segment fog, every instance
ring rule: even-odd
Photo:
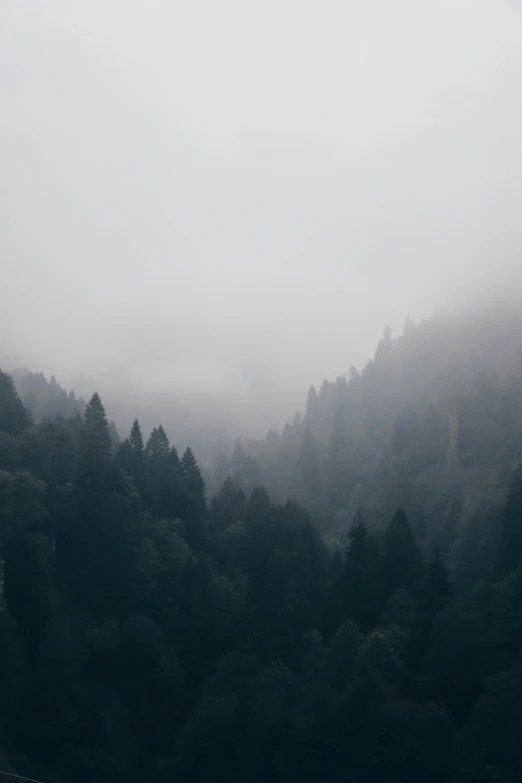
[[[492,287],[512,289],[522,260],[522,4],[498,0],[334,0],[194,1],[158,0],[0,0],[0,166],[1,330],[0,359],[4,366],[22,365],[51,374],[84,395],[98,387],[114,407],[125,390],[125,421],[152,399],[168,406],[172,394],[199,401],[212,394],[211,410],[232,428],[255,433],[269,425],[280,426],[303,402],[308,386],[365,363],[386,323],[397,334],[407,316],[417,320],[437,308],[483,297]]]

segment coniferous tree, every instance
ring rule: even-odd
[[[221,531],[230,525],[243,519],[245,509],[246,499],[243,491],[234,482],[230,476],[227,476],[224,481],[218,493],[212,500],[210,504],[210,519],[212,527],[214,531]]]
[[[95,393],[87,406],[81,433],[76,486],[76,508],[74,529],[64,529],[57,541],[57,554],[61,562],[61,566],[80,606],[98,616],[112,612],[119,613],[131,599],[132,536],[134,535],[138,500],[132,498],[131,489],[122,478],[121,474],[111,463],[111,442],[107,417],[99,395]]]
[[[341,620],[352,618],[362,630],[366,631],[373,627],[379,614],[380,606],[379,583],[378,585],[380,562],[379,550],[376,540],[369,532],[362,515],[358,513],[349,533],[349,544],[346,550],[340,584],[340,598]]]
[[[199,466],[191,449],[187,447],[180,462],[182,497],[182,508],[181,517],[185,525],[188,544],[194,551],[199,551],[205,544],[204,522],[206,514],[205,486]]]
[[[421,583],[423,571],[422,555],[417,545],[407,517],[400,507],[395,514],[386,531],[383,546],[382,573],[382,583],[383,595],[385,600],[397,590],[404,589],[415,595],[418,591]]]
[[[29,415],[16,391],[12,378],[0,370],[0,431],[15,436],[22,432],[31,422]]]
[[[319,400],[315,387],[312,385],[309,390],[307,399],[306,414],[306,422],[307,426],[314,427],[318,424],[319,412],[320,409]]]
[[[145,460],[145,451],[143,438],[139,422],[135,418],[129,436],[121,445],[116,456],[117,460],[121,466],[133,479],[143,505],[150,505],[148,494],[147,480]]]
[[[139,422],[136,417],[133,422],[131,430],[129,436],[129,442],[136,457],[142,458],[144,452],[144,442],[142,433],[141,428]]]

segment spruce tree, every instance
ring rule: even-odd
[[[218,493],[212,500],[210,506],[210,518],[212,527],[216,531],[223,530],[233,524],[243,519],[246,501],[244,493],[234,482],[229,475],[224,481]]]
[[[135,455],[139,457],[143,456],[144,450],[144,444],[143,437],[141,429],[139,422],[136,417],[133,422],[129,437],[129,442]]]
[[[17,393],[12,378],[0,370],[0,431],[15,436],[21,433],[31,422],[31,418]]]
[[[318,425],[319,413],[320,409],[319,400],[315,387],[312,385],[309,390],[307,399],[306,414],[305,420],[307,425],[314,427]]]
[[[362,515],[358,513],[349,533],[349,544],[346,550],[340,586],[341,591],[340,600],[341,614],[340,621],[351,617],[363,631],[370,630],[375,624],[380,611],[380,601],[378,580],[380,562],[378,545],[375,539],[369,532]]]
[[[385,533],[383,548],[382,573],[382,588],[384,601],[397,590],[402,589],[409,591],[413,595],[417,594],[421,583],[423,570],[422,555],[417,545],[407,517],[400,507],[395,514]]]
[[[98,394],[94,393],[85,411],[80,441],[80,453],[79,478],[83,480],[106,469],[110,461],[111,455],[111,439],[108,422],[104,407]]]
[[[76,487],[76,510],[74,527],[63,529],[57,541],[57,560],[69,583],[76,601],[85,610],[99,617],[109,614],[118,615],[131,599],[130,576],[135,518],[138,511],[133,501],[130,488],[123,478],[123,474],[111,463],[111,442],[108,421],[99,394],[94,394],[86,408],[81,434]]]
[[[188,545],[197,552],[204,546],[204,533],[203,520],[206,514],[205,486],[199,466],[191,449],[187,447],[180,462],[182,495],[182,519],[185,525]]]
[[[146,445],[145,452],[149,464],[154,465],[159,465],[161,461],[167,458],[170,450],[170,446],[168,437],[161,423],[158,427],[153,429]]]

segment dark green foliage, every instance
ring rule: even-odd
[[[374,626],[379,615],[381,603],[379,574],[380,568],[380,555],[376,540],[368,531],[363,518],[359,513],[349,533],[350,542],[347,549],[339,585],[340,619],[352,618],[362,630],[366,631]]]
[[[133,423],[129,437],[129,442],[131,446],[133,452],[135,456],[140,457],[144,454],[144,444],[143,437],[138,419],[135,419]]]
[[[305,421],[297,417],[280,438],[273,432],[266,438],[282,486],[293,485],[300,501],[274,499],[261,484],[269,463],[254,442],[237,443],[230,476],[228,460],[221,465],[221,485],[208,506],[202,470],[190,448],[180,458],[160,424],[145,445],[138,421],[117,449],[101,399],[95,394],[81,416],[47,419],[32,427],[7,382],[9,431],[0,432],[0,767],[8,771],[58,783],[229,782],[340,783],[347,780],[400,783],[416,779],[436,783],[495,783],[522,779],[519,748],[522,644],[522,548],[518,546],[521,476],[515,471],[506,500],[509,469],[493,466],[485,477],[478,454],[496,442],[492,428],[474,433],[474,416],[493,416],[497,406],[491,384],[482,378],[473,392],[473,411],[459,415],[458,460],[448,472],[448,416],[424,400],[422,414],[414,407],[390,417],[387,396],[397,345],[387,330],[368,370],[311,391]],[[482,489],[474,500],[460,479],[472,464]],[[522,454],[522,444],[511,443],[508,458],[514,465]],[[516,407],[516,391],[510,387],[507,421]],[[52,378],[50,400],[63,398]],[[408,498],[408,515],[396,505],[398,498]],[[415,327],[403,339],[415,340]]]
[[[224,530],[236,521],[243,520],[246,500],[244,493],[234,482],[228,475],[220,489],[210,504],[210,522],[213,532],[217,533]]]
[[[15,389],[11,376],[7,375],[0,370],[0,431],[9,435],[15,436],[21,433],[31,422],[30,417]]]
[[[411,527],[403,510],[399,507],[385,533],[382,558],[382,583],[385,599],[389,598],[394,592],[400,589],[406,590],[414,595],[418,592],[423,574],[423,566],[421,553],[416,543]]]
[[[205,487],[200,468],[189,446],[185,451],[180,463],[181,485],[181,502],[180,515],[185,527],[188,545],[196,552],[204,546],[205,540],[205,524],[206,510]]]

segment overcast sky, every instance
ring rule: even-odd
[[[365,362],[387,322],[397,334],[406,316],[429,316],[436,307],[488,289],[493,277],[504,282],[522,262],[522,6],[518,0],[141,0],[0,0],[0,235],[1,355],[65,379],[99,375],[116,383],[202,391],[269,389],[300,403],[309,385]]]

